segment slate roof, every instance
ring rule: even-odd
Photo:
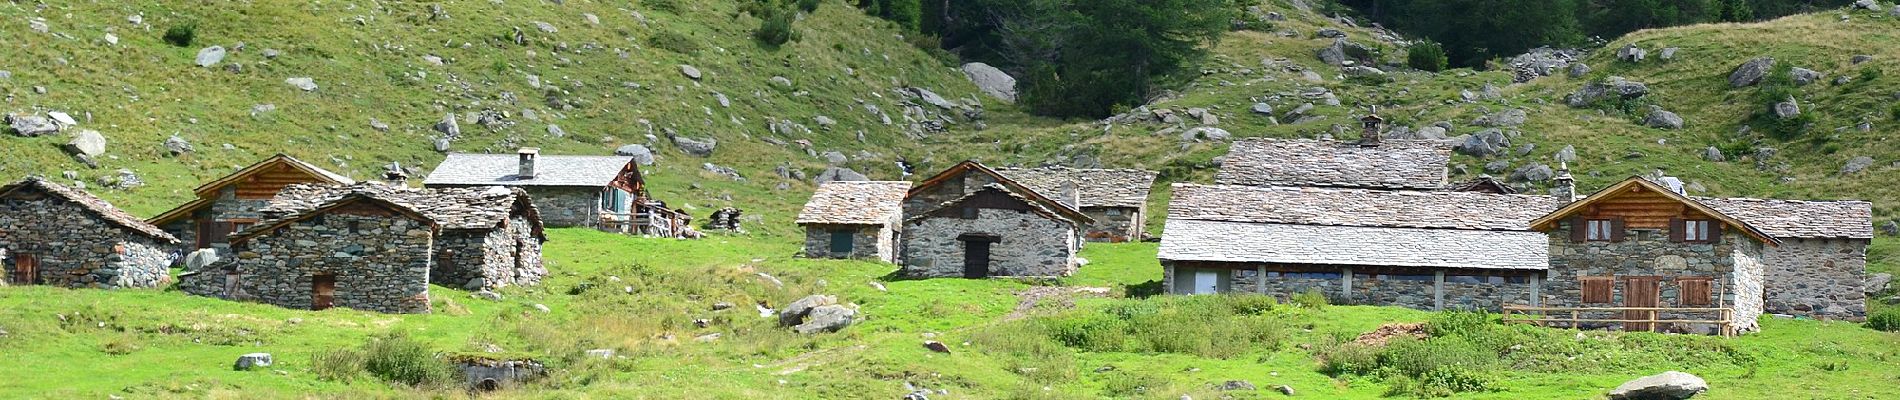
[[[991,183],[955,199],[943,202],[930,209],[937,210],[957,205],[988,191],[997,191],[1026,204],[1031,207],[1032,212],[1057,220],[1063,220],[1078,224],[1093,223],[1093,219],[1077,211],[1060,209],[1050,206],[1052,204],[1060,207],[1060,203],[1045,203],[1037,201],[1028,194],[1013,190],[1007,185],[1000,183]],[[919,215],[909,216],[905,223],[934,218],[928,211]]]
[[[1115,207],[1138,208],[1146,204],[1150,190],[1158,174],[1154,171],[1130,169],[1081,169],[1062,167],[1029,168],[1001,168],[998,172],[1046,196],[1067,203],[1067,199],[1062,198],[1062,187],[1066,181],[1075,184],[1080,198],[1080,204],[1069,204],[1073,207]]]
[[[538,155],[535,162],[535,177],[528,179],[519,178],[519,156],[515,154],[479,154],[457,153],[451,154],[426,177],[423,183],[428,186],[441,185],[556,186],[604,187],[617,178],[634,158],[624,156],[582,156]]]
[[[137,233],[169,243],[181,242],[163,230],[116,207],[107,202],[84,191],[58,184],[39,177],[30,177],[20,181],[0,187],[0,197],[19,189],[32,188],[76,204],[108,222]]]
[[[296,184],[288,186],[259,212],[270,219],[233,235],[238,238],[253,236],[276,227],[285,222],[296,220],[309,213],[336,204],[345,199],[358,196],[380,200],[423,216],[447,230],[469,229],[476,230],[496,228],[513,213],[517,202],[525,203],[537,236],[542,236],[542,231],[538,215],[527,193],[521,189],[496,186],[440,189],[419,189],[371,183],[346,186]]]
[[[1869,239],[1874,237],[1871,203],[1862,201],[1808,201],[1738,198],[1693,198],[1697,201],[1756,227],[1770,236],[1778,238],[1836,238]]]
[[[913,186],[907,195],[921,192],[954,178],[958,178],[968,173],[980,173],[991,177],[1003,186],[1004,191],[1015,197],[1019,197],[1046,207],[1072,220],[1080,222],[1093,222],[1092,218],[1088,217],[1075,206],[1053,199],[1046,195],[974,160],[965,160]]]
[[[894,221],[901,217],[904,199],[912,183],[907,181],[834,181],[821,184],[797,217],[796,224],[837,224],[880,225]]]
[[[1429,140],[1383,140],[1379,146],[1366,147],[1354,142],[1301,139],[1254,139],[1234,142],[1215,179],[1215,183],[1236,185],[1354,187],[1397,189],[1439,189],[1447,186],[1447,164],[1451,155],[1451,145]]]
[[[272,166],[281,164],[312,175],[318,179],[318,183],[349,185],[357,183],[352,179],[288,155],[279,152],[273,156],[252,164],[225,176],[203,184],[194,189],[197,198],[147,220],[154,225],[164,225],[188,217],[197,211],[216,202],[218,195],[218,190],[228,185],[253,176]]]
[[[1168,212],[1168,220],[1184,219],[1310,225],[1516,231],[1528,231],[1530,222],[1560,207],[1562,203],[1554,197],[1533,195],[1505,195],[1475,192],[1437,191],[1391,191],[1360,189],[1303,187],[1269,187],[1185,184],[1173,184],[1173,193]]]
[[[1267,263],[1535,270],[1548,270],[1548,235],[1538,232],[1302,225],[1171,219],[1166,224],[1158,255],[1161,260],[1254,263]]]

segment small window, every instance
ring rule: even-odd
[[[1291,272],[1287,273],[1281,273],[1281,276],[1288,279],[1319,279],[1336,280],[1342,277],[1342,273],[1327,273],[1305,272]]]
[[[1609,303],[1613,302],[1613,298],[1614,282],[1613,277],[1603,276],[1596,276],[1592,277],[1580,277],[1582,303]]]
[[[1586,221],[1587,231],[1586,238],[1590,241],[1611,241],[1613,237],[1614,228],[1611,220],[1603,219],[1592,219]]]
[[[1711,221],[1707,220],[1685,220],[1682,225],[1684,241],[1695,242],[1706,242],[1711,240],[1710,230]]]

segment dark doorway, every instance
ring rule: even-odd
[[[1000,238],[994,236],[965,234],[958,239],[964,242],[965,251],[964,264],[964,277],[975,279],[986,278],[990,276],[992,245],[1000,241]]]
[[[36,256],[30,254],[21,253],[12,255],[13,261],[13,269],[8,279],[11,284],[20,285],[34,285],[41,284],[38,272],[38,262]]]
[[[217,232],[223,224],[208,218],[198,220],[196,244],[198,249],[211,248],[215,238],[219,237]]]
[[[334,307],[335,276],[330,274],[321,274],[313,276],[312,290],[313,296],[312,310],[322,310]]]
[[[855,245],[854,241],[855,235],[855,231],[851,230],[839,229],[830,232],[830,252],[832,257],[849,257],[853,252]]]
[[[1624,307],[1639,308],[1654,308],[1659,307],[1659,289],[1661,278],[1652,276],[1624,277]],[[1657,318],[1657,311],[1651,310],[1628,310],[1624,312],[1624,320],[1653,320]],[[1651,331],[1657,328],[1654,323],[1644,322],[1625,322],[1624,331]]]

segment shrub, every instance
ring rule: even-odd
[[[1406,396],[1418,398],[1451,397],[1459,393],[1490,391],[1499,389],[1498,380],[1493,374],[1459,367],[1445,367],[1432,370],[1416,378],[1408,377],[1397,377],[1388,381],[1390,385],[1385,393],[1387,397],[1398,396]]]
[[[1444,70],[1448,65],[1448,57],[1442,45],[1429,41],[1424,41],[1407,48],[1407,63],[1410,67],[1421,70],[1436,72]]]
[[[648,38],[649,43],[654,46],[659,48],[677,53],[688,55],[695,55],[700,49],[700,45],[685,35],[669,31],[661,31]]]
[[[678,14],[680,10],[677,0],[644,0],[643,3],[649,8],[655,10]]]
[[[1460,338],[1433,338],[1424,340],[1402,340],[1390,342],[1378,357],[1381,368],[1389,368],[1396,373],[1413,377],[1422,377],[1427,373],[1442,367],[1459,367],[1475,369],[1487,369],[1497,362],[1498,354],[1471,341]]]
[[[821,4],[823,0],[797,0],[796,5],[799,10],[809,13],[810,12],[814,12]]]
[[[322,380],[330,381],[349,382],[364,371],[365,356],[361,352],[353,349],[341,348],[314,355],[312,361],[312,371]]]
[[[1112,315],[1100,313],[1090,313],[1086,316],[1054,319],[1045,322],[1048,334],[1055,340],[1069,347],[1088,351],[1105,352],[1118,351],[1124,347],[1128,338],[1128,322]]]
[[[1864,325],[1868,328],[1882,331],[1893,332],[1900,332],[1900,308],[1891,308],[1874,313],[1869,317]]]
[[[1432,337],[1449,337],[1472,338],[1480,337],[1493,326],[1488,313],[1483,311],[1452,310],[1436,313],[1426,325],[1427,332]]]
[[[1292,296],[1289,300],[1290,303],[1302,308],[1321,309],[1330,304],[1328,298],[1317,288],[1313,288],[1303,293]]]
[[[773,7],[763,7],[760,27],[752,33],[754,38],[772,47],[776,47],[797,39],[799,35],[793,30],[794,14],[791,12]]]
[[[1789,140],[1797,138],[1807,131],[1814,119],[1813,110],[1807,110],[1796,117],[1784,119],[1773,114],[1776,104],[1792,98],[1799,98],[1801,93],[1794,80],[1791,63],[1779,63],[1774,70],[1764,77],[1757,93],[1757,102],[1760,106],[1756,116],[1756,127],[1766,130],[1769,135],[1782,140]]]
[[[364,370],[386,381],[414,386],[419,386],[449,382],[455,374],[448,364],[424,343],[412,339],[399,330],[365,343],[363,350],[364,358],[363,362]]]
[[[1334,346],[1322,346],[1317,355],[1321,362],[1320,372],[1336,377],[1343,375],[1368,375],[1377,370],[1379,349],[1357,343],[1348,342]]]
[[[1893,119],[1900,122],[1900,104],[1896,104],[1891,108],[1890,113]]]
[[[184,47],[190,46],[195,39],[195,35],[197,26],[196,22],[186,22],[168,28],[163,37],[164,41],[175,46]]]

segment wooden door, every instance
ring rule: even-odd
[[[1192,294],[1202,295],[1205,294],[1215,294],[1219,293],[1219,275],[1216,271],[1202,270],[1194,271],[1194,285]]]
[[[225,224],[207,218],[198,220],[196,232],[196,248],[200,249],[211,248],[215,240],[220,237],[217,231]]]
[[[37,258],[33,254],[19,253],[12,256],[14,262],[12,274],[10,274],[10,283],[18,285],[31,285],[40,284]]]
[[[991,255],[991,246],[992,242],[984,240],[966,240],[965,244],[966,250],[964,263],[965,269],[964,278],[987,278],[989,274]]]
[[[1633,307],[1654,308],[1660,306],[1659,295],[1660,277],[1646,276],[1624,278],[1624,307]],[[1624,311],[1624,320],[1652,320],[1657,318],[1657,311]],[[1624,322],[1625,331],[1651,331],[1657,328],[1653,323]]]
[[[313,275],[312,291],[313,299],[312,310],[323,310],[334,306],[335,276],[329,274]]]

